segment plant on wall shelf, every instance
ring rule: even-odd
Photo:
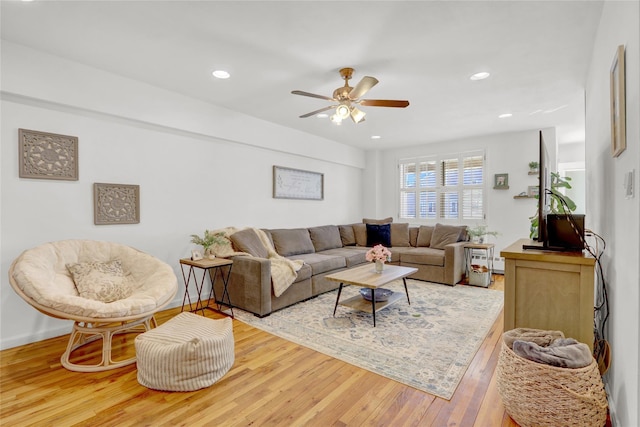
[[[225,243],[223,237],[223,233],[214,233],[206,229],[203,237],[194,234],[190,236],[192,237],[191,243],[197,244],[202,246],[204,250],[205,255],[209,255],[210,248],[215,244],[221,244]]]
[[[539,163],[536,161],[530,161],[528,165],[531,172],[533,172],[537,171],[539,167]]]
[[[561,193],[559,189],[563,188],[570,189],[572,188],[569,182],[572,177],[561,177],[559,173],[555,172],[552,172],[549,198],[550,202],[549,213],[556,214],[563,214],[567,213],[566,209],[572,212],[576,210],[576,204],[571,198]],[[538,209],[536,209],[536,213],[531,217],[529,218],[531,222],[530,229],[530,238],[535,240],[538,236],[538,230],[539,224],[538,213]],[[539,194],[536,198],[540,198]]]
[[[500,233],[494,231],[488,231],[486,225],[477,225],[473,227],[467,227],[467,232],[472,242],[477,243],[483,243],[486,235],[487,236],[491,235],[495,237]]]

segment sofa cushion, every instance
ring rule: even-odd
[[[273,229],[269,231],[277,253],[283,256],[288,256],[300,254],[314,253],[314,247],[308,232],[307,228],[299,228],[297,229]]]
[[[338,227],[343,246],[351,246],[356,245],[356,239],[353,227],[352,225],[340,225]]]
[[[312,241],[315,251],[318,252],[329,249],[339,248],[343,246],[338,226],[332,225],[323,226],[313,227],[308,229],[309,235]]]
[[[400,259],[401,263],[428,265],[439,266],[444,266],[445,258],[445,250],[422,247],[418,248],[414,248],[400,253]]]
[[[261,241],[257,233],[252,228],[248,228],[232,234],[229,237],[235,250],[240,252],[244,252],[256,257],[264,258],[268,258],[268,252]]]
[[[366,226],[367,242],[366,246],[371,247],[380,244],[386,247],[391,247],[391,235],[390,224],[365,224]]]
[[[435,227],[431,226],[420,226],[418,232],[416,246],[419,247],[429,247],[431,242],[433,231]]]
[[[346,248],[338,248],[327,250],[322,252],[323,255],[330,255],[341,256],[345,258],[346,264],[348,268],[361,264],[366,263],[366,256],[367,248],[350,247]]]
[[[430,243],[430,247],[436,249],[443,249],[446,245],[457,242],[462,240],[463,234],[466,230],[466,226],[460,226],[444,225],[438,223],[435,227],[432,234]]]
[[[410,246],[415,247],[417,246],[417,240],[419,229],[419,227],[409,227],[410,245]]]
[[[367,245],[367,235],[366,224],[362,223],[363,224],[354,224],[352,225],[354,232],[355,237],[357,246],[361,246],[366,247]]]
[[[363,218],[362,222],[365,224],[389,224],[393,222],[393,218],[391,217],[386,217],[388,218],[380,219],[375,219]]]
[[[312,275],[315,275],[338,269],[346,267],[346,262],[344,257],[340,256],[311,253],[294,256],[296,260],[302,260],[311,267]]]
[[[391,235],[391,247],[408,247],[412,245],[410,245],[409,224],[407,223],[390,223]]]

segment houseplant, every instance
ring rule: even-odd
[[[210,248],[215,244],[220,244],[224,243],[223,233],[214,233],[208,230],[205,230],[203,238],[195,234],[191,235],[191,243],[197,244],[202,246],[204,250],[204,255],[210,258],[214,258],[216,256],[210,252]]]
[[[375,262],[376,273],[381,273],[383,270],[385,261],[390,261],[391,257],[391,252],[384,246],[379,244],[368,250],[365,256],[366,260],[370,262]]]
[[[535,173],[538,172],[539,164],[537,161],[532,161],[528,163],[529,168],[529,172],[531,173]]]
[[[495,231],[488,231],[486,225],[477,225],[473,227],[467,227],[467,233],[473,243],[483,243],[487,235],[497,236],[499,233]]]
[[[551,177],[550,192],[549,196],[550,202],[549,213],[558,214],[563,214],[567,213],[567,209],[571,212],[575,211],[576,205],[574,201],[569,197],[561,193],[558,189],[563,188],[570,189],[572,188],[569,182],[572,177],[561,177],[559,173],[555,172],[551,172]],[[530,238],[535,240],[538,236],[539,218],[538,213],[538,209],[536,209],[536,213],[530,218],[531,223],[530,228]],[[540,198],[539,194],[536,198]]]

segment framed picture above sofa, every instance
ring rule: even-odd
[[[324,196],[324,174],[321,173],[289,168],[278,166],[273,166],[273,198],[314,200],[323,200]]]

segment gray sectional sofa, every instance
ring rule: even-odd
[[[365,219],[363,223],[340,225],[328,225],[306,228],[278,229],[263,230],[271,241],[278,254],[292,260],[301,260],[305,262],[294,281],[280,296],[275,296],[271,280],[271,262],[264,247],[260,245],[255,230],[248,228],[230,235],[230,239],[236,251],[251,255],[233,256],[233,265],[229,279],[228,288],[232,305],[261,317],[288,306],[337,288],[340,284],[325,279],[326,275],[366,263],[365,255],[371,246],[380,243],[389,248],[392,253],[390,264],[413,267],[419,270],[409,278],[426,281],[454,285],[462,280],[464,273],[464,244],[467,239],[466,226],[456,226],[442,225],[413,227],[406,223],[394,223],[389,219],[373,221]],[[216,281],[216,295],[221,296],[223,290],[221,281]]]

